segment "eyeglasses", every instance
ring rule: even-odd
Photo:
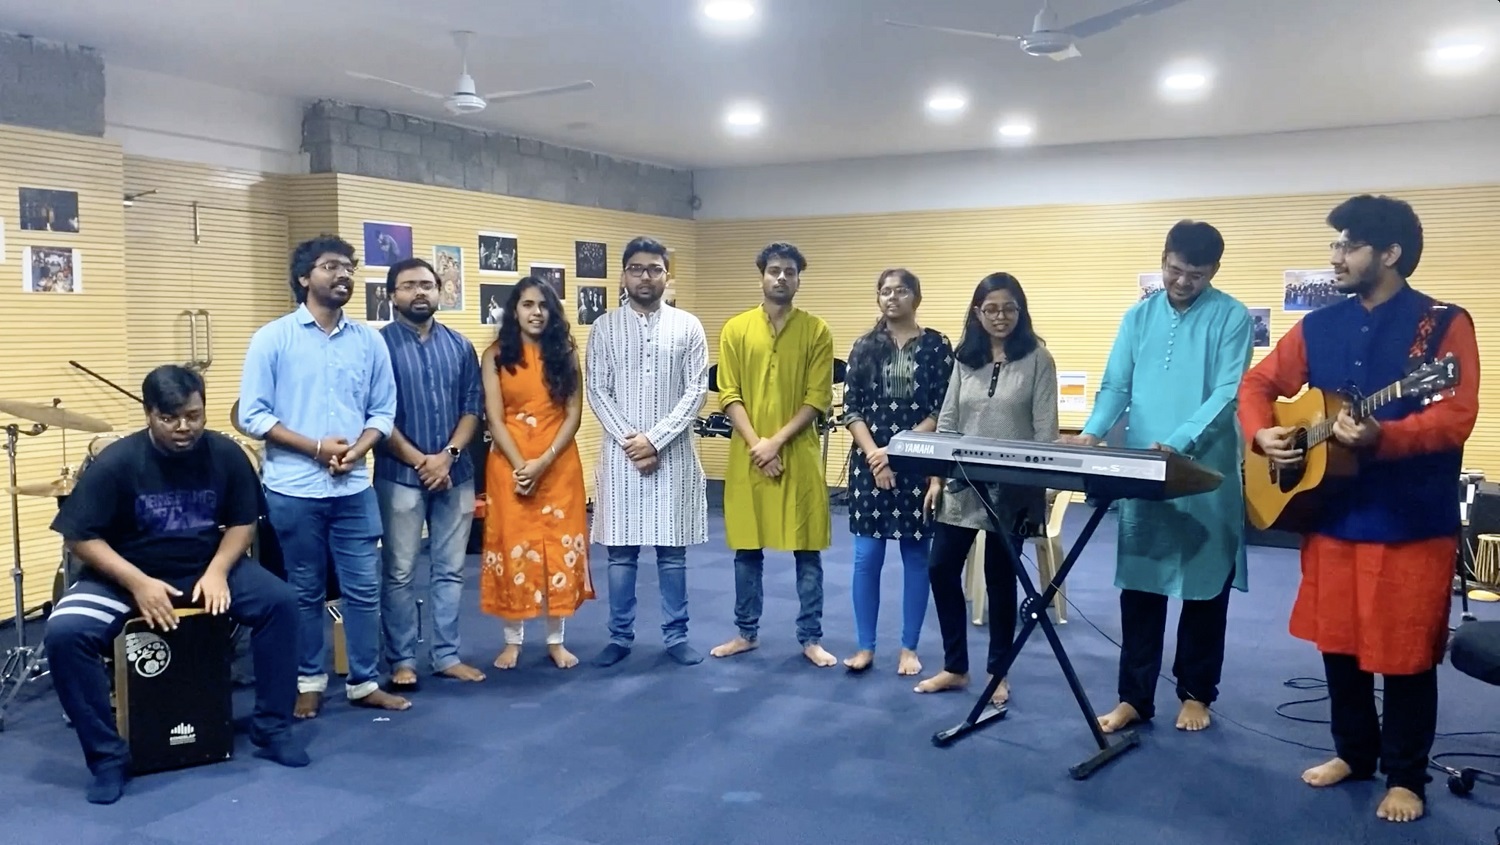
[[[659,265],[648,265],[630,264],[625,268],[625,272],[630,276],[636,278],[648,277],[652,279],[657,279],[662,277],[666,272],[666,267]]]
[[[359,264],[357,261],[343,261],[329,260],[316,265],[317,268],[329,273],[338,273],[341,271],[352,273],[358,268]]]
[[[1000,306],[987,305],[977,310],[984,316],[989,319],[995,319],[1003,315],[1004,316],[1013,318],[1019,315],[1020,311],[1018,306],[1011,304],[1012,305]]]
[[[398,283],[395,288],[399,291],[408,292],[414,290],[420,290],[426,292],[431,292],[437,290],[439,286],[438,282],[431,280],[423,280],[419,281],[407,281]]]
[[[1347,254],[1358,250],[1368,245],[1362,242],[1338,240],[1330,243],[1329,248],[1331,252],[1337,254],[1342,253]]]

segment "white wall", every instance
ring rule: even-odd
[[[1165,199],[1434,187],[1463,184],[1500,183],[1500,116],[1464,121],[1230,138],[1001,150],[869,159],[799,165],[708,170],[695,172],[695,191],[703,203],[695,218],[702,220],[831,215],[1027,205],[1136,202]]]
[[[106,64],[106,137],[121,144],[125,154],[199,163],[271,173],[307,173],[306,156],[300,152],[303,105],[297,100],[231,89],[158,73]]]

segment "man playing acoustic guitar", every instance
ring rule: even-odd
[[[1342,410],[1333,425],[1334,447],[1352,450],[1360,460],[1358,475],[1341,495],[1326,500],[1301,544],[1302,582],[1289,622],[1292,636],[1314,642],[1324,657],[1336,757],[1303,773],[1303,781],[1316,788],[1384,773],[1387,791],[1376,813],[1382,819],[1403,823],[1421,817],[1437,714],[1436,665],[1444,653],[1460,522],[1458,484],[1464,443],[1474,427],[1478,411],[1479,359],[1473,321],[1463,309],[1439,303],[1407,285],[1424,249],[1422,226],[1409,204],[1392,198],[1363,195],[1345,201],[1331,212],[1326,223],[1340,234],[1330,247],[1336,289],[1354,296],[1310,313],[1242,380],[1238,412],[1252,449],[1284,468],[1302,461],[1294,428],[1275,425],[1273,408],[1277,398],[1295,396],[1304,385],[1329,393],[1354,388],[1365,395],[1402,379],[1413,362],[1453,354],[1459,368],[1456,389],[1429,407],[1407,398],[1389,401],[1363,421]],[[1373,674],[1384,675],[1384,719],[1376,715]]]

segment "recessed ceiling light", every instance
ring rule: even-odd
[[[1034,128],[1030,123],[1017,120],[1003,122],[998,128],[998,133],[1002,138],[1013,139],[1020,139],[1028,137],[1033,134]]]
[[[761,111],[758,107],[751,105],[740,105],[731,108],[725,115],[725,123],[731,127],[742,129],[755,127],[760,125],[763,119]]]
[[[1165,89],[1176,91],[1192,91],[1206,87],[1208,81],[1205,74],[1193,72],[1171,73],[1163,79],[1162,84]]]
[[[748,0],[709,0],[702,5],[702,13],[710,19],[720,21],[741,21],[746,20],[753,16],[755,11],[754,4]]]
[[[1488,49],[1484,41],[1470,37],[1448,37],[1435,42],[1427,54],[1427,63],[1430,70],[1438,74],[1462,73],[1474,70],[1486,64]]]
[[[1461,44],[1451,44],[1436,48],[1433,52],[1433,57],[1441,61],[1464,61],[1479,57],[1483,52],[1483,45],[1476,43],[1463,43]]]
[[[929,110],[938,113],[954,113],[962,111],[968,103],[963,95],[956,92],[941,92],[935,94],[928,99],[926,105]]]

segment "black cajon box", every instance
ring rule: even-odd
[[[139,774],[183,768],[230,759],[233,751],[231,645],[232,622],[225,616],[213,616],[199,609],[178,609],[179,625],[175,631],[153,631],[142,618],[130,619],[115,642],[116,714],[118,730],[130,748],[133,772]]]

